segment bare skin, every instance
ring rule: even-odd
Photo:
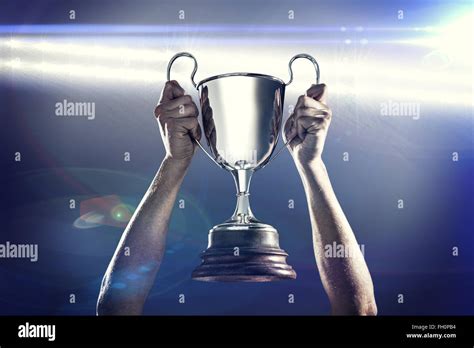
[[[155,112],[160,128],[161,134],[166,150],[166,155],[148,190],[126,228],[103,279],[97,306],[97,315],[138,315],[142,313],[142,309],[155,278],[164,254],[169,221],[176,198],[178,192],[196,148],[195,144],[191,139],[190,134],[199,140],[201,135],[197,120],[198,110],[190,96],[184,95],[184,91],[175,80],[166,84]]]
[[[307,91],[306,96],[300,96],[293,113],[285,124],[285,139],[292,139],[288,145],[289,150],[294,160],[303,183],[307,199],[312,228],[313,244],[316,260],[322,282],[331,304],[332,314],[337,315],[377,315],[377,310],[371,277],[353,232],[334,193],[326,168],[321,157],[323,150],[328,128],[331,122],[332,112],[326,104],[327,92],[326,86],[322,84],[313,86]],[[350,257],[325,257],[325,246],[335,243],[351,251]]]
[[[144,303],[153,284],[164,254],[168,224],[177,194],[196,149],[192,137],[200,140],[201,134],[197,120],[198,110],[196,106],[175,80],[166,83],[159,103],[155,110],[166,151],[166,155],[154,179],[127,227],[107,270],[102,283],[97,306],[97,315],[138,315],[142,313]],[[285,137],[292,140],[288,146],[304,184],[311,220],[314,250],[320,275],[331,304],[332,314],[339,315],[376,315],[376,309],[372,281],[367,267],[352,230],[337,200],[321,157],[327,132],[331,118],[331,111],[326,105],[326,85],[313,85],[307,92],[307,96],[301,96],[285,126]],[[323,249],[334,242],[352,249],[351,257],[341,258],[326,258]]]

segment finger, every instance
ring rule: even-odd
[[[184,95],[182,96],[174,99],[163,103],[159,105],[160,109],[167,111],[179,108],[180,105],[185,105],[193,103],[192,98],[192,97],[188,95]]]
[[[214,130],[215,126],[213,118],[213,110],[209,105],[209,103],[207,99],[202,106],[202,117],[205,135],[208,139],[210,136],[212,131]]]
[[[300,104],[296,107],[309,107],[319,109],[329,109],[329,107],[325,104],[322,102],[312,98],[308,96],[302,96],[302,97]]]
[[[206,137],[209,137],[214,129],[215,131],[215,126],[214,121],[212,118],[208,120],[203,124],[205,124],[204,129]]]
[[[315,132],[318,130],[323,128],[327,123],[325,119],[317,118],[310,116],[302,116],[296,120],[296,123],[297,133],[300,139],[304,139],[306,134]]]
[[[197,126],[191,130],[191,133],[192,137],[198,141],[202,140],[201,139],[202,132],[198,122],[197,121]]]
[[[294,115],[295,115],[295,119],[306,116],[310,116],[318,118],[330,118],[331,114],[331,113],[329,109],[320,109],[309,107],[298,107],[300,108],[296,109]]]
[[[285,129],[284,133],[285,139],[285,143],[292,140],[297,134],[297,130],[295,124],[295,116],[290,116],[292,117],[289,117],[285,124],[284,130]]]
[[[179,118],[192,117],[197,118],[198,114],[198,110],[196,105],[194,103],[190,103],[192,104],[180,105],[176,108],[171,110],[162,111],[159,115],[160,118],[165,118],[163,119],[172,118]]]
[[[209,137],[208,146],[209,144],[216,154],[218,152],[216,146],[216,132],[214,128]]]
[[[196,128],[200,127],[196,117],[185,117],[183,118],[170,118],[166,120],[166,126],[169,132],[174,133],[180,133],[185,134],[193,132],[195,134],[197,134]]]
[[[184,118],[173,119],[175,123],[174,124],[176,128],[181,130],[178,132],[180,132],[184,134],[188,134],[193,138],[198,141],[201,139],[201,129],[198,121],[197,118],[193,117],[186,117]]]
[[[159,103],[161,103],[180,97],[184,95],[184,89],[179,85],[177,81],[173,80],[166,82],[161,95]]]
[[[316,100],[311,97],[305,95],[301,95],[298,99],[296,104],[294,108],[295,110],[300,107],[310,107],[318,109],[330,109],[327,105],[320,101]]]
[[[201,94],[201,103],[208,99],[208,87],[206,86],[204,87],[203,88]]]
[[[304,95],[300,95],[297,100],[297,102],[295,106],[294,105],[294,109],[295,109],[303,105],[304,105],[304,100],[305,96]]]
[[[315,100],[319,101],[323,103],[326,103],[327,97],[327,86],[324,84],[316,84],[318,85],[313,85],[306,91],[306,95],[311,98]]]
[[[207,120],[212,118],[213,116],[213,112],[212,108],[211,108],[208,100],[206,100],[201,103],[201,107],[203,120],[207,121]]]

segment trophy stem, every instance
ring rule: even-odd
[[[235,183],[237,192],[237,202],[235,211],[230,220],[230,221],[238,223],[246,224],[250,222],[257,222],[257,220],[254,216],[250,208],[249,197],[249,187],[252,175],[254,171],[251,169],[238,169],[231,172],[234,178]]]
[[[249,200],[249,186],[253,170],[239,169],[231,172],[235,180],[237,191],[237,204],[236,209],[231,219],[222,224],[214,226],[209,232],[207,249],[201,254],[202,262],[194,271],[192,275],[193,279],[204,281],[230,281],[263,282],[296,278],[296,273],[286,261],[288,254],[280,248],[278,232],[274,227],[260,222],[254,217],[250,209]]]

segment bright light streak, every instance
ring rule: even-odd
[[[472,11],[452,23],[443,28],[441,34],[436,41],[435,44],[447,53],[461,58],[461,60],[466,60],[472,64],[472,51],[474,28],[474,16]]]
[[[371,79],[363,79],[354,84],[348,84],[341,81],[334,81],[334,85],[330,87],[332,93],[358,95],[356,96],[367,98],[379,97],[409,101],[423,101],[437,103],[445,103],[461,105],[472,105],[472,93],[468,88],[463,91],[449,91],[444,88],[432,89],[434,87],[410,85],[401,80],[396,83],[376,83]],[[156,83],[163,83],[165,74],[155,69],[135,69],[113,68],[99,65],[91,66],[76,64],[61,64],[25,62],[17,59],[4,62],[2,67],[14,68],[16,72],[21,72],[29,74],[46,74],[56,78],[64,78],[73,77],[84,82],[92,82],[98,79],[113,83],[122,81]],[[291,86],[292,90],[304,90],[308,87],[304,81],[297,81]],[[176,78],[183,82],[189,79],[188,73],[175,72]]]
[[[81,57],[104,58],[102,64],[118,60],[126,63],[141,60],[143,64],[152,64],[156,62],[166,63],[172,54],[168,50],[162,51],[141,48],[133,49],[108,46],[96,46],[88,44],[67,44],[43,41],[37,42],[30,42],[23,40],[9,40],[4,43],[10,47],[14,55],[27,55],[34,59],[38,57],[38,53],[31,52],[31,48],[41,52],[41,59],[48,60],[48,56],[60,57],[64,54],[78,57],[77,65],[86,65],[80,60]],[[464,74],[457,74],[440,71],[434,73],[420,68],[403,66],[393,63],[376,61],[358,62],[339,62],[328,59],[322,66],[324,71],[334,71],[340,76],[353,76],[357,74],[359,78],[388,83],[402,80],[406,83],[419,82],[428,85],[442,84],[446,86],[450,86],[470,88],[472,84],[471,78]],[[221,50],[201,49],[196,58],[205,65],[211,63],[213,68],[222,72],[229,71],[229,61],[234,66],[241,60],[235,58],[234,53],[225,52]],[[252,56],[252,61],[256,66],[269,67],[285,66],[281,58],[272,58],[278,55],[259,55],[248,51],[248,57]],[[64,59],[72,63],[67,55]],[[238,52],[243,55],[243,51]],[[218,55],[219,59],[214,59]],[[285,80],[285,76],[280,76]]]
[[[60,78],[64,78],[73,77],[82,80],[93,81],[96,79],[100,79],[114,81],[125,81],[148,82],[160,81],[157,70],[142,70],[136,69],[114,68],[103,66],[92,66],[76,64],[55,64],[43,62],[39,63],[29,62],[20,62],[17,58],[3,63],[4,67],[15,69],[15,71],[30,74],[40,73],[41,74],[47,74],[53,77]]]
[[[21,46],[21,42],[12,38],[12,39],[9,40],[4,43],[10,47],[15,48],[17,48]]]
[[[399,40],[393,41],[397,43],[431,47],[439,50],[450,57],[464,63],[472,65],[472,54],[474,35],[474,12],[470,11],[449,23],[448,24],[431,31],[434,34],[426,37],[413,39]]]
[[[40,51],[45,54],[59,54],[67,56],[73,56],[112,59],[126,61],[161,62],[165,61],[168,55],[158,50],[139,48],[118,47],[90,44],[84,44],[52,42],[41,41],[39,42],[23,40],[12,39],[8,40],[0,41],[4,45],[13,49],[21,49],[31,51],[31,50]]]
[[[473,97],[471,91],[466,91],[458,93],[449,93],[443,89],[433,90],[425,90],[417,88],[404,87],[400,86],[372,84],[363,83],[356,85],[356,92],[353,87],[342,84],[339,84],[332,89],[337,89],[337,93],[344,94],[352,94],[356,93],[357,97],[380,98],[395,100],[415,102],[423,102],[439,104],[447,104],[459,106],[466,106],[473,105]]]
[[[322,69],[322,82],[330,85],[331,93],[352,94],[369,98],[379,97],[412,101],[421,101],[467,105],[473,105],[472,82],[472,47],[473,13],[469,12],[446,26],[436,27],[410,28],[414,32],[419,31],[423,38],[398,41],[403,44],[414,44],[424,47],[429,47],[456,56],[456,62],[462,65],[448,64],[448,69],[430,70],[415,60],[414,64],[400,63],[396,58],[384,59],[364,59],[358,61],[357,57],[343,60],[318,54],[317,58]],[[16,58],[0,62],[0,74],[11,71],[20,76],[48,75],[53,79],[73,77],[82,83],[88,83],[97,79],[108,81],[128,81],[156,83],[163,83],[166,64],[174,52],[168,49],[152,49],[145,47],[120,47],[111,45],[98,45],[84,41],[70,43],[54,39],[49,41],[23,37],[0,41],[0,51],[2,45],[9,48],[9,55]],[[275,75],[285,81],[288,80],[285,57],[289,49],[263,48],[259,51],[243,47],[236,50],[234,46],[226,49],[198,45],[197,52],[190,48],[200,63],[196,81],[217,73],[240,71],[256,71]],[[185,69],[181,63],[173,67],[173,78],[188,84],[192,63],[188,61]],[[304,89],[315,72],[307,70],[305,81],[296,80],[287,92]],[[373,31],[378,28],[354,28],[359,32]],[[339,43],[354,44],[358,43],[347,38]],[[362,39],[359,43],[367,46],[372,40]],[[301,66],[295,66],[297,75]],[[205,73],[211,68],[213,74]]]
[[[19,68],[21,65],[21,60],[17,58],[16,59],[8,60],[4,62],[4,64],[5,66],[10,68],[15,69]]]

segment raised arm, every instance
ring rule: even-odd
[[[184,91],[176,81],[169,81],[165,86],[159,104],[155,110],[155,115],[158,119],[162,138],[166,149],[166,154],[157,173],[150,186],[124,232],[103,279],[97,306],[97,315],[137,315],[142,313],[142,309],[155,278],[163,257],[165,249],[168,224],[179,189],[196,148],[191,136],[200,139],[200,130],[197,119],[198,111],[190,96],[184,95]]]
[[[286,139],[293,139],[288,146],[302,180],[307,198],[312,228],[313,244],[316,260],[322,282],[331,304],[332,314],[337,315],[376,315],[377,311],[371,277],[355,236],[334,193],[326,168],[321,157],[327,132],[331,119],[331,111],[326,104],[326,98],[327,90],[325,85],[314,85],[307,91],[307,95],[299,98],[293,113],[285,124],[285,133]]]

